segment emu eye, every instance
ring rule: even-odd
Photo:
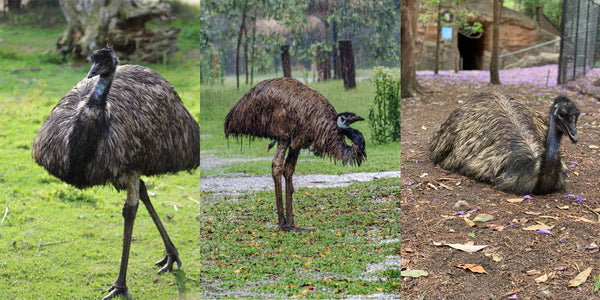
[[[106,61],[105,64],[107,66],[111,65],[111,61]]]

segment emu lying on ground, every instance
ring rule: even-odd
[[[495,188],[509,193],[522,194],[543,194],[565,189],[565,176],[566,168],[561,160],[559,147],[563,134],[567,135],[573,143],[577,143],[577,132],[576,125],[580,112],[573,102],[564,96],[559,96],[555,99],[548,116],[536,111],[525,105],[494,91],[480,94],[453,111],[434,136],[430,145],[431,157],[434,163],[445,169],[458,172],[483,182],[491,183]]]
[[[355,121],[360,121],[364,119],[349,112],[338,114],[325,97],[315,90],[292,78],[277,78],[260,82],[248,91],[234,106],[226,117],[224,128],[225,137],[245,135],[266,138],[277,141],[277,149],[272,162],[272,175],[274,179],[279,229],[283,231],[298,231],[307,230],[295,226],[293,218],[292,199],[293,187],[292,178],[301,147],[309,147],[318,156],[326,155],[337,160],[347,163],[360,165],[366,157],[364,136],[358,131],[348,126]],[[282,175],[285,179],[286,205],[284,212],[282,196]],[[354,143],[348,146],[345,141],[346,136]],[[284,156],[288,150],[287,158]]]
[[[151,69],[134,65],[117,66],[118,60],[111,46],[94,51],[91,57],[93,64],[87,77],[70,90],[57,104],[39,130],[33,144],[32,154],[36,162],[45,168],[49,173],[78,188],[84,188],[112,183],[117,190],[127,189],[127,198],[123,209],[124,225],[123,248],[119,276],[105,299],[110,299],[120,294],[130,298],[126,282],[126,273],[133,226],[138,206],[138,199],[142,200],[159,231],[166,247],[166,256],[156,264],[163,267],[157,273],[172,271],[174,261],[181,266],[177,250],[171,241],[150,201],[144,182],[140,179],[140,175],[154,175],[195,169],[199,166],[199,126],[184,106],[177,93],[169,82]]]

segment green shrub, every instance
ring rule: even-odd
[[[400,141],[401,137],[400,102],[400,87],[401,85],[399,72],[391,70],[387,68],[379,67],[375,67],[372,81],[376,84],[376,92],[373,104],[369,109],[369,124],[371,129],[373,141],[381,144],[393,141]]]

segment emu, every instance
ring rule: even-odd
[[[184,106],[176,91],[168,81],[151,69],[136,65],[117,66],[119,62],[112,47],[108,46],[102,49],[94,51],[91,57],[93,64],[87,76],[68,92],[57,104],[39,130],[33,142],[32,153],[34,160],[51,174],[65,182],[81,189],[111,183],[118,191],[127,190],[127,196],[122,213],[124,220],[124,233],[120,271],[116,281],[106,292],[110,292],[102,299],[110,299],[120,295],[131,298],[126,282],[126,276],[133,226],[140,198],[150,214],[163,240],[166,250],[166,256],[155,264],[161,267],[158,273],[172,271],[174,261],[181,268],[178,252],[169,237],[150,201],[144,182],[140,177],[196,169],[199,165],[199,126]]]
[[[492,184],[497,189],[512,194],[545,194],[565,189],[565,180],[566,166],[562,163],[559,146],[563,135],[567,135],[573,143],[577,143],[577,132],[576,125],[580,112],[571,100],[563,96],[556,97],[547,116],[495,91],[480,93],[452,112],[434,136],[430,144],[431,160],[442,168],[460,173],[480,181]]]
[[[270,139],[277,142],[277,148],[272,163],[272,176],[274,180],[279,230],[284,231],[302,231],[309,230],[295,226],[293,218],[292,195],[294,190],[292,178],[301,148],[310,148],[314,154],[321,156],[326,155],[336,160],[341,160],[343,164],[354,164],[359,166],[366,158],[364,137],[359,131],[350,127],[353,122],[365,120],[361,117],[349,112],[337,114],[334,108],[322,94],[295,79],[285,77],[266,80],[259,83],[252,88],[235,104],[226,117],[224,131],[226,137],[233,136],[238,137],[243,135]],[[285,214],[282,196],[282,175],[285,179]],[[353,145],[346,144],[345,137],[349,138]]]

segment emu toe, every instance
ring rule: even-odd
[[[116,282],[115,284],[105,291],[106,292],[111,292],[101,300],[107,300],[112,299],[119,296],[120,295],[127,299],[131,299],[131,295],[129,294],[127,286],[121,286],[123,287],[116,286]]]
[[[181,266],[181,262],[178,256],[177,250],[173,253],[167,253],[164,258],[154,264],[158,266],[162,266],[162,267],[157,273],[159,274],[172,271],[174,262],[177,262],[177,266],[179,270]]]

